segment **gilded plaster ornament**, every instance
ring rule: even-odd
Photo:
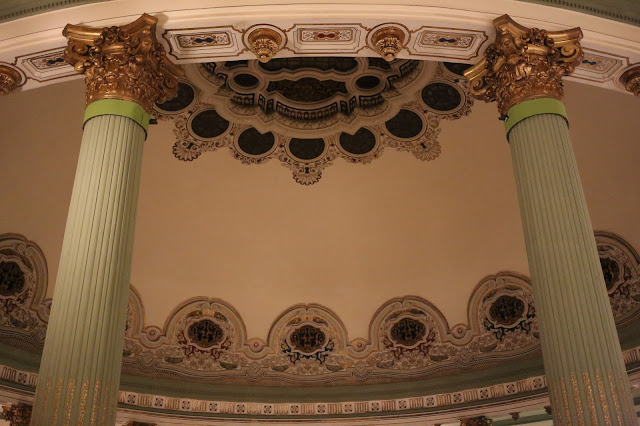
[[[15,69],[11,67],[4,65],[0,65],[0,95],[6,95],[16,89],[18,85],[22,82],[22,77],[19,72]]]
[[[8,421],[10,426],[28,426],[30,423],[32,412],[32,406],[28,404],[22,403],[18,403],[2,407],[2,415],[5,420]]]
[[[463,426],[488,426],[492,425],[492,420],[488,418],[485,416],[476,416],[478,417],[473,417],[460,419],[460,425]]]
[[[637,96],[640,96],[640,65],[630,68],[623,73],[620,78],[620,82],[624,85],[625,89],[630,92]]]
[[[385,27],[376,31],[371,38],[372,42],[377,53],[381,55],[385,60],[389,62],[393,61],[404,47],[404,41],[405,37],[403,32],[399,29],[394,27]]]
[[[120,99],[138,103],[151,115],[154,103],[162,103],[176,96],[178,87],[178,80],[183,74],[182,69],[169,60],[163,47],[155,37],[157,18],[144,13],[140,18],[129,24],[120,27],[96,28],[73,25],[67,25],[62,34],[69,39],[65,54],[65,61],[72,65],[77,72],[85,75],[87,105],[100,99]]]
[[[247,42],[248,40],[250,50],[254,53],[259,61],[263,63],[269,62],[279,51],[282,41],[282,37],[274,30],[267,28],[261,28],[253,31],[248,35]]]
[[[539,98],[553,98],[563,101],[563,86],[561,78],[571,73],[580,62],[583,54],[579,41],[583,37],[580,28],[549,32],[535,28],[527,28],[515,22],[506,14],[494,20],[496,31],[496,40],[486,50],[483,58],[471,68],[465,71],[464,75],[471,81],[471,95],[487,102],[497,101],[500,113],[505,116],[509,109],[521,102]]]

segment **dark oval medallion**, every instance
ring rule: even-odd
[[[525,308],[524,302],[519,298],[507,295],[502,295],[495,300],[490,307],[489,311],[489,315],[495,323],[508,326],[512,325],[522,318]]]
[[[390,334],[391,339],[396,343],[407,346],[412,346],[422,340],[426,334],[426,326],[423,322],[410,318],[403,318],[394,324],[391,329]]]
[[[297,138],[292,138],[289,143],[289,150],[294,156],[302,160],[311,160],[320,156],[325,151],[325,144],[324,139],[320,138],[309,139]]]
[[[231,123],[222,117],[213,109],[209,109],[200,112],[191,120],[191,128],[194,134],[202,138],[213,138],[222,135],[228,128]]]
[[[0,262],[0,295],[5,296],[10,296],[18,294],[24,289],[25,281],[24,273],[16,262],[10,261],[5,262]]]
[[[303,325],[303,326],[293,331],[289,338],[293,346],[293,348],[307,354],[311,353],[323,347],[326,341],[326,334],[320,329],[311,325]]]
[[[188,327],[187,334],[189,339],[194,343],[203,348],[210,348],[216,345],[222,341],[224,337],[224,333],[220,326],[214,322],[208,319],[204,319],[193,323]]]
[[[340,144],[344,150],[351,154],[358,155],[363,155],[368,153],[374,149],[376,144],[376,139],[373,133],[369,130],[365,128],[360,128],[355,134],[341,133],[339,140]]]
[[[451,85],[446,83],[436,82],[427,85],[422,91],[421,95],[423,100],[426,105],[435,110],[444,112],[453,110],[459,106],[462,100],[461,96],[457,89]]]
[[[423,128],[423,120],[414,112],[409,110],[403,109],[398,112],[398,114],[386,122],[385,125],[388,131],[393,135],[399,138],[412,138],[420,134]]]
[[[273,147],[275,143],[275,139],[273,133],[269,132],[262,134],[255,128],[252,127],[243,131],[238,138],[238,145],[241,150],[249,155],[260,156],[270,151]]]

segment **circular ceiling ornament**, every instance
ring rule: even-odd
[[[419,160],[433,160],[439,156],[441,148],[437,140],[440,119],[456,119],[468,114],[473,101],[468,95],[468,82],[451,73],[442,64],[400,59],[388,62],[380,58],[277,58],[270,62],[242,61],[203,64],[187,66],[187,73],[197,96],[190,106],[176,114],[160,111],[160,118],[174,119],[177,140],[172,150],[177,159],[190,162],[205,152],[228,146],[234,157],[246,164],[259,164],[275,157],[292,171],[295,182],[305,185],[315,184],[321,177],[323,170],[339,157],[353,163],[365,164],[380,156],[385,147],[410,152]],[[448,110],[459,97],[459,101],[453,110]]]

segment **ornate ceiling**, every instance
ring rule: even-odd
[[[308,19],[302,9],[267,20],[281,34],[283,49],[271,62],[259,63],[245,45],[250,27],[264,25],[269,16],[246,12],[241,23],[229,9],[215,9],[215,16],[168,9],[161,37],[169,52],[187,70],[176,99],[156,106],[158,122],[145,145],[120,396],[120,404],[135,413],[168,412],[200,421],[266,417],[294,419],[306,416],[432,416],[481,407],[506,415],[504,399],[518,410],[544,407],[546,384],[541,366],[536,318],[507,143],[494,105],[472,102],[461,71],[481,53],[492,36],[483,23],[491,11],[473,9],[463,18],[460,11],[432,9],[401,5],[392,11],[381,6],[363,18],[343,4],[329,17]],[[22,73],[26,84],[16,93],[0,99],[0,113],[7,123],[0,146],[0,164],[4,177],[0,219],[0,373],[7,384],[30,391],[35,384],[81,135],[83,85],[63,61],[56,11],[46,26],[35,16],[33,34],[20,27],[27,19],[5,24],[18,35],[0,37],[0,59]],[[585,57],[566,89],[572,136],[599,248],[601,262],[632,380],[640,360],[638,317],[640,313],[640,232],[636,225],[640,199],[636,194],[639,121],[640,105],[620,87],[618,77],[638,59],[636,34],[625,30],[629,26],[556,9],[561,19],[580,17],[586,22]],[[391,24],[403,31],[406,43],[398,59],[389,63],[373,56],[370,37],[382,22],[375,13],[400,17]],[[536,23],[548,8],[520,3]],[[128,2],[120,14],[133,13],[137,3]],[[621,19],[634,23],[633,7]],[[89,14],[111,2],[86,7]]]
[[[469,114],[473,102],[468,93],[468,83],[461,75],[467,64],[444,63],[440,64],[411,60],[396,60],[390,63],[378,58],[293,58],[273,60],[265,65],[256,60],[204,64],[187,68],[191,83],[181,82],[177,99],[156,107],[161,118],[173,120],[177,140],[173,148],[174,157],[183,161],[194,161],[204,152],[226,148],[243,164],[259,164],[275,158],[292,171],[295,181],[304,185],[316,183],[327,166],[340,157],[351,163],[365,164],[380,156],[385,148],[409,152],[421,160],[434,160],[442,151],[437,139],[440,119],[456,119]]]

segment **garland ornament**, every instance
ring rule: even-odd
[[[506,116],[510,108],[524,101],[541,98],[552,98],[562,101],[564,96],[561,78],[565,75],[570,74],[581,61],[583,54],[579,41],[583,37],[580,28],[549,32],[535,28],[527,28],[515,22],[507,14],[495,19],[496,41],[489,45],[480,61],[463,73],[471,82],[470,92],[474,97],[490,102],[497,101],[499,110],[502,116]]]
[[[148,114],[153,114],[153,103],[162,103],[177,96],[178,80],[184,73],[182,69],[167,58],[164,48],[155,37],[157,18],[144,13],[140,18],[129,24],[119,27],[94,28],[67,24],[62,33],[69,41],[64,55],[65,61],[73,66],[77,72],[85,75],[87,105],[101,99],[116,99],[134,102],[142,106]]]

